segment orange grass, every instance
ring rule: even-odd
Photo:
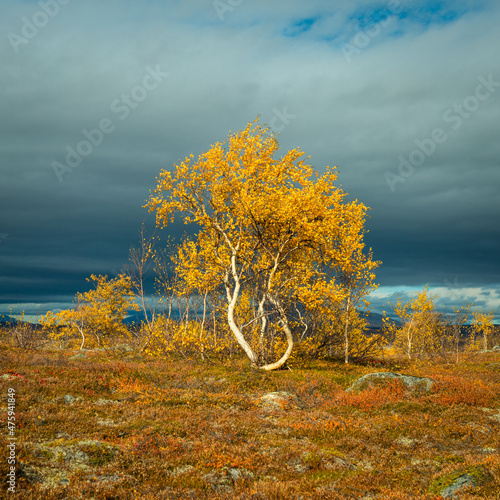
[[[500,362],[500,354],[487,354],[455,364],[422,363],[412,365],[395,359],[361,365],[328,362],[315,362],[272,373],[252,370],[243,359],[234,359],[221,365],[183,360],[152,361],[134,353],[86,351],[83,359],[71,359],[75,351],[23,351],[0,347],[0,375],[11,373],[14,377],[0,379],[0,390],[5,396],[9,387],[16,390],[17,490],[12,499],[254,499],[439,499],[430,487],[443,477],[473,468],[486,471],[476,488],[464,493],[461,498],[500,499],[500,370],[493,365]],[[355,379],[374,371],[393,371],[432,378],[436,383],[429,394],[412,394],[397,382],[379,385],[357,393],[345,391]],[[263,394],[284,390],[294,396],[275,409],[262,406],[258,400]],[[7,450],[6,426],[0,437],[0,450]],[[0,461],[0,473],[6,478],[6,459]]]

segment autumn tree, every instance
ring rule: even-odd
[[[129,333],[123,322],[128,310],[139,310],[139,306],[135,302],[130,277],[121,274],[114,279],[109,280],[107,276],[93,275],[86,280],[92,282],[95,288],[85,293],[77,293],[75,308],[61,311],[56,313],[49,312],[41,318],[41,323],[45,329],[51,331],[51,337],[59,340],[81,338],[80,349],[84,347],[89,337],[93,338],[99,346],[107,338],[121,336],[128,337]]]
[[[350,355],[350,345],[352,340],[354,340],[354,332],[357,332],[357,339],[359,340],[363,333],[361,329],[352,328],[356,321],[359,323],[359,316],[358,309],[360,306],[367,305],[366,296],[378,287],[374,282],[375,277],[374,270],[380,263],[373,260],[373,255],[371,251],[367,254],[363,253],[362,249],[359,248],[350,255],[349,261],[344,264],[340,277],[346,295],[344,301],[344,359],[345,363],[349,363]],[[367,344],[374,345],[373,341],[380,336],[376,336],[369,340]]]
[[[330,306],[345,300],[347,293],[339,277],[349,271],[354,257],[364,250],[364,225],[367,207],[357,201],[346,202],[346,193],[334,185],[337,178],[335,169],[327,167],[322,176],[306,163],[304,153],[297,149],[290,150],[280,158],[274,158],[279,148],[276,138],[258,124],[256,119],[243,130],[229,136],[227,143],[217,143],[195,161],[192,154],[171,172],[163,170],[157,180],[157,185],[146,206],[156,213],[157,226],[164,227],[173,222],[175,213],[181,214],[186,224],[194,224],[199,230],[195,238],[185,242],[179,249],[177,271],[187,286],[196,288],[202,292],[220,291],[226,299],[226,318],[229,329],[254,366],[269,370],[282,367],[292,353],[297,332],[304,327],[293,319],[302,310],[315,310],[317,314],[326,314]],[[275,342],[279,336],[286,341],[278,360],[263,360],[259,354],[258,345],[271,337]],[[242,298],[249,299],[252,318],[245,317]]]
[[[429,293],[428,284],[408,302],[404,303],[400,297],[393,311],[401,323],[400,327],[385,318],[384,328],[392,333],[395,345],[409,359],[419,358],[423,356],[432,356],[443,351],[449,342],[447,336],[443,315],[436,310],[435,303],[435,296]]]
[[[369,323],[357,307],[346,308],[346,300],[332,309],[327,317],[322,317],[313,325],[314,335],[313,334],[314,344],[312,345],[314,357],[342,357],[346,363],[353,359],[380,355],[382,346],[387,341],[383,332],[374,333],[369,331]]]
[[[142,223],[139,235],[139,244],[130,248],[129,253],[129,262],[124,268],[124,272],[130,279],[131,288],[134,292],[141,310],[144,316],[141,326],[140,331],[143,342],[142,351],[146,348],[150,341],[154,326],[155,318],[157,313],[154,305],[147,299],[146,295],[145,282],[148,277],[155,266],[157,259],[155,248],[156,239],[154,235],[148,236],[144,223]]]
[[[470,312],[471,303],[464,306],[458,307],[453,308],[453,315],[447,319],[447,323],[446,327],[448,331],[448,335],[452,342],[455,352],[455,360],[458,364],[459,358],[459,347],[462,340],[463,335],[463,331],[467,322]]]
[[[483,348],[485,351],[488,350],[491,345],[491,338],[494,331],[494,326],[493,322],[494,318],[494,312],[485,313],[481,311],[473,311],[472,314],[473,320],[471,325],[474,338],[478,336],[482,337],[483,344]]]

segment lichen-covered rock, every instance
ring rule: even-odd
[[[121,404],[121,401],[111,400],[106,399],[102,398],[100,398],[94,403],[97,405],[101,406],[113,404]]]
[[[57,440],[41,443],[35,446],[34,453],[39,462],[37,465],[31,465],[23,467],[23,474],[30,483],[41,483],[42,487],[52,487],[58,484],[63,484],[72,473],[81,471],[89,472],[105,465],[113,460],[119,451],[116,447],[107,443],[93,440],[75,441],[62,438]]]
[[[272,410],[282,410],[290,407],[297,406],[297,400],[296,396],[290,393],[283,391],[279,391],[266,394],[261,397],[255,402],[260,406],[265,409]]]
[[[69,394],[66,394],[64,398],[64,402],[67,404],[70,404],[76,402],[77,400],[81,398],[78,398]]]
[[[83,360],[87,359],[87,356],[83,353],[79,353],[69,358],[72,361]]]
[[[20,374],[17,374],[7,373],[0,376],[0,379],[5,381],[9,381],[21,379],[24,379],[24,376]]]
[[[402,436],[398,438],[394,441],[398,444],[407,448],[411,448],[415,446],[418,442],[418,440],[409,438]]]
[[[379,372],[365,375],[352,384],[345,392],[354,391],[361,391],[379,384],[385,381],[399,381],[404,384],[407,389],[411,391],[415,391],[428,392],[433,386],[435,382],[430,378],[411,376],[393,372]]]
[[[466,486],[477,486],[481,484],[486,480],[488,473],[484,467],[480,466],[473,466],[461,471],[445,475],[435,480],[431,485],[429,489],[429,493],[438,493],[442,498],[449,499],[456,498],[456,494]]]
[[[454,498],[456,492],[460,491],[464,487],[470,485],[474,486],[475,484],[473,477],[467,474],[458,477],[453,483],[453,484],[442,490],[439,494],[444,498]]]

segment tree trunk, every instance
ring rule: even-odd
[[[240,291],[240,281],[236,269],[236,262],[235,253],[233,253],[232,259],[232,274],[235,285],[233,290],[231,293],[228,280],[228,276],[226,276],[225,285],[227,295],[228,303],[227,316],[228,324],[238,343],[246,353],[253,366],[256,366],[258,360],[256,355],[253,351],[251,347],[246,341],[240,329],[236,323],[234,316],[234,312]]]
[[[228,324],[238,343],[242,348],[245,352],[253,365],[256,366],[258,360],[256,355],[253,351],[251,347],[246,341],[241,331],[235,321],[234,316],[234,311],[239,291],[239,283],[233,292],[233,296],[231,300],[228,305],[227,314]]]
[[[267,318],[264,313],[265,293],[264,296],[260,302],[257,313],[257,317],[261,317],[261,326],[259,338],[259,346],[261,359],[264,359],[264,337],[267,325]]]
[[[345,340],[344,348],[345,360],[345,364],[349,364],[349,324],[350,304],[351,300],[350,293],[347,300],[346,311],[346,315],[345,330],[344,334]]]
[[[280,302],[269,294],[269,299],[272,304],[276,307],[280,316],[280,322],[286,336],[288,345],[285,353],[277,362],[269,364],[259,367],[259,369],[269,371],[281,368],[289,358],[293,349],[294,344],[292,332],[291,332],[286,314]]]
[[[205,325],[206,315],[207,302],[208,288],[205,292],[203,299],[203,312],[202,321],[200,327],[200,334],[199,338],[201,353],[201,359],[204,360],[205,358],[204,354],[203,337]]]

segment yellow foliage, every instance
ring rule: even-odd
[[[235,343],[233,339],[227,335],[221,335],[218,328],[201,328],[200,322],[196,321],[177,321],[159,314],[149,328],[144,324],[143,329],[148,329],[142,332],[147,334],[148,338],[148,342],[143,351],[147,355],[158,357],[173,356],[181,356],[188,357],[197,356],[210,358],[214,357],[218,358],[229,350],[234,349]]]
[[[325,173],[321,176],[305,160],[304,153],[297,148],[289,151],[279,159],[274,158],[279,149],[277,140],[258,124],[256,120],[241,131],[229,136],[227,144],[217,143],[194,163],[191,155],[171,172],[165,170],[160,173],[155,190],[146,206],[156,213],[157,226],[164,227],[173,221],[175,213],[181,213],[186,224],[195,223],[200,229],[195,241],[184,241],[173,261],[182,284],[181,293],[196,292],[202,296],[214,292],[227,298],[227,323],[236,340],[254,364],[258,364],[262,353],[281,338],[286,338],[286,348],[279,361],[263,368],[270,369],[280,367],[292,352],[295,337],[291,327],[290,304],[294,303],[320,314],[327,314],[332,305],[342,303],[360,284],[368,290],[374,277],[373,270],[380,264],[372,260],[371,252],[364,254],[363,232],[367,207],[357,201],[345,202],[346,194],[335,183],[337,176],[335,168],[326,167]],[[250,302],[243,306],[245,293]],[[270,349],[276,353],[277,343]]]
[[[453,335],[446,328],[442,315],[436,311],[434,302],[435,296],[430,294],[428,285],[407,303],[403,303],[401,297],[393,310],[403,325],[399,328],[385,319],[385,326],[394,336],[394,346],[409,359],[417,358],[425,356],[432,356],[453,345]]]
[[[482,338],[482,349],[487,350],[489,349],[492,335],[494,331],[494,326],[493,322],[494,316],[494,312],[485,313],[481,311],[474,311],[472,314],[473,318],[472,325],[472,334],[469,345],[474,350],[479,349],[479,341],[478,336]]]
[[[93,275],[86,280],[93,282],[95,289],[84,293],[77,293],[76,298],[76,305],[75,309],[64,310],[56,313],[50,311],[41,318],[41,323],[45,330],[49,332],[51,338],[63,342],[68,340],[72,343],[76,343],[77,339],[81,339],[80,348],[83,348],[87,341],[95,342],[99,345],[112,336],[129,336],[129,332],[122,322],[128,310],[138,310],[139,308],[133,301],[134,297],[130,278],[121,274],[116,278],[109,281],[107,276]]]

